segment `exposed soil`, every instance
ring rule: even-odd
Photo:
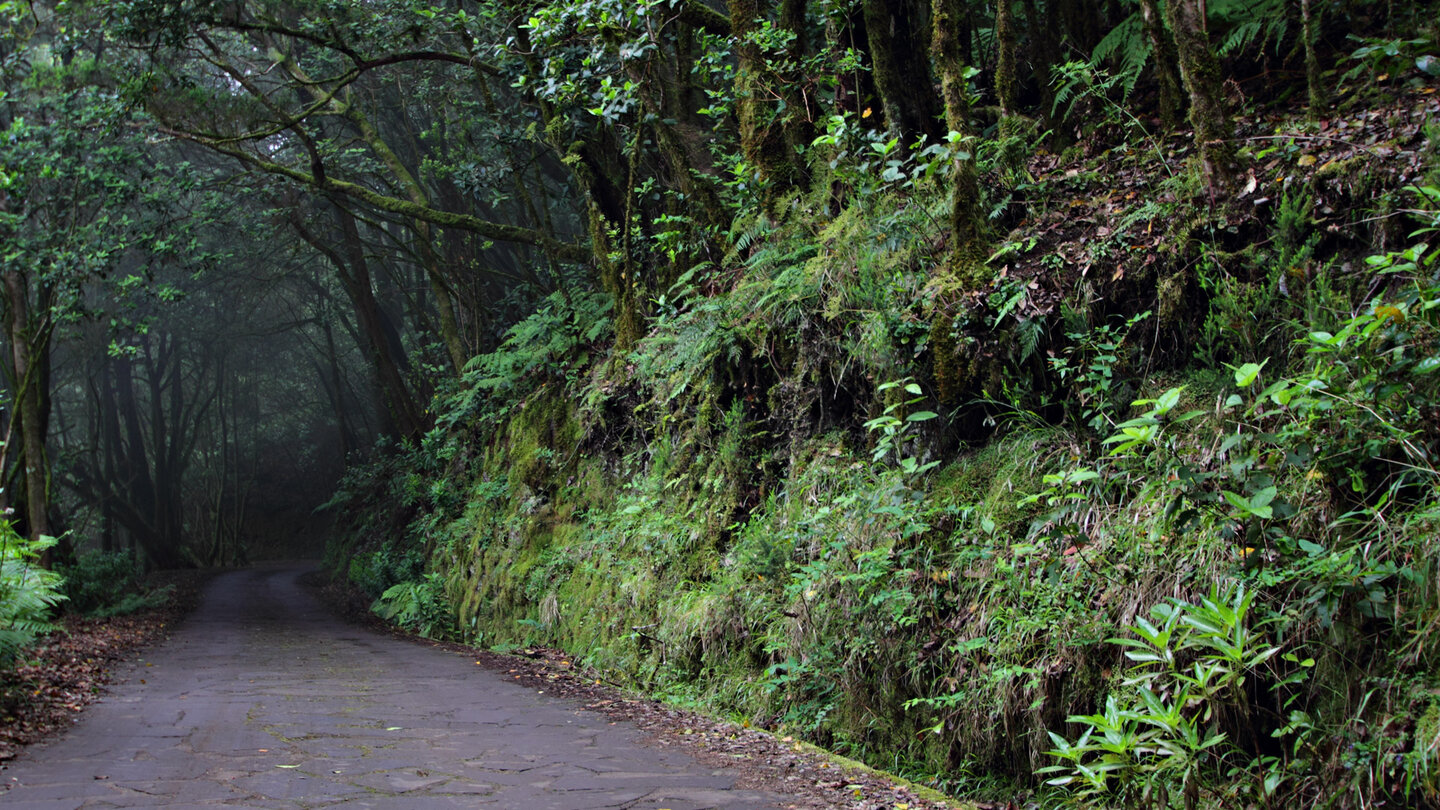
[[[1194,260],[1191,225],[1211,221],[1214,245],[1228,251],[1272,240],[1274,208],[1294,196],[1325,241],[1323,255],[1334,255],[1341,246],[1363,253],[1398,249],[1415,222],[1404,215],[1403,206],[1421,207],[1419,195],[1402,196],[1402,207],[1356,218],[1352,212],[1376,206],[1375,190],[1397,189],[1421,182],[1427,162],[1427,129],[1440,115],[1440,94],[1433,85],[1400,91],[1395,98],[1308,123],[1288,113],[1261,113],[1236,119],[1237,143],[1255,154],[1234,192],[1209,201],[1209,211],[1184,214],[1174,179],[1193,150],[1190,132],[1183,130],[1130,147],[1094,153],[1079,147],[1068,157],[1041,152],[1025,168],[1032,180],[1025,193],[1049,197],[1048,212],[1017,224],[1016,233],[1031,237],[1003,259],[996,286],[1025,291],[1012,305],[1016,317],[1040,317],[1056,310],[1075,286],[1074,271],[1091,282],[1107,301],[1146,300],[1151,296],[1124,295],[1127,283],[1154,287],[1156,270],[1167,274]],[[1303,285],[1315,268],[1298,267],[1288,282]],[[1115,139],[1095,138],[1095,150]],[[1361,272],[1345,264],[1333,272]],[[979,289],[971,294],[978,299],[988,293]]]

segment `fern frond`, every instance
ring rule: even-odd
[[[1289,34],[1289,15],[1286,0],[1210,0],[1208,15],[1217,31],[1222,32],[1218,52],[1223,56],[1228,56],[1258,45],[1262,48],[1271,48],[1278,52]]]
[[[1041,322],[1036,319],[1027,318],[1020,320],[1015,329],[1015,336],[1017,344],[1017,364],[1022,364],[1035,354],[1039,344],[1039,340],[1043,330]]]
[[[1124,97],[1128,98],[1150,59],[1152,49],[1150,41],[1145,35],[1141,15],[1137,12],[1131,14],[1108,33],[1092,51],[1092,63],[1098,64],[1114,57],[1118,63],[1118,76]]]
[[[1108,59],[1118,51],[1121,55],[1121,63],[1131,61],[1135,52],[1143,48],[1148,51],[1149,45],[1144,35],[1139,12],[1133,13],[1105,35],[1092,51],[1091,58],[1097,63]]]

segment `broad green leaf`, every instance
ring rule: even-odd
[[[1162,414],[1167,413],[1177,405],[1181,394],[1182,388],[1171,388],[1159,397],[1156,403],[1155,412]]]
[[[1257,509],[1265,506],[1271,503],[1277,494],[1277,488],[1273,486],[1262,489],[1255,493],[1250,499],[1250,505],[1252,509]]]
[[[1237,386],[1244,389],[1254,383],[1260,372],[1263,369],[1264,363],[1259,364],[1253,363],[1246,363],[1234,370],[1234,379]]]

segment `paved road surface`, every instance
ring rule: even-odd
[[[733,789],[734,775],[700,765],[680,752],[645,747],[636,731],[504,679],[461,655],[398,640],[337,620],[296,581],[305,569],[270,567],[227,573],[212,580],[199,610],[69,732],[56,742],[32,748],[0,775],[15,788],[0,792],[0,808],[11,810],[94,807],[401,808],[632,809],[775,808],[782,797]]]

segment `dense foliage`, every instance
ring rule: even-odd
[[[50,621],[53,608],[65,598],[61,590],[62,578],[37,564],[40,554],[55,543],[54,537],[32,542],[16,534],[8,521],[0,521],[0,666],[10,665],[18,651],[44,633],[54,629]]]
[[[7,129],[0,220],[17,247],[2,258],[8,400],[3,499],[32,538],[75,527],[67,543],[136,548],[153,564],[240,562],[279,526],[306,533],[305,509],[350,461],[326,512],[339,519],[327,556],[386,616],[423,634],[491,645],[550,643],[639,687],[811,739],[968,796],[1118,806],[1352,806],[1440,804],[1435,641],[1440,385],[1440,139],[1434,2],[949,0],[568,0],[111,2],[8,3],[0,125]],[[80,556],[71,571],[98,582],[123,570],[121,558]]]
[[[1430,622],[1435,610],[1437,362],[1436,157],[1431,42],[1367,41],[1345,53],[1323,44],[1322,82],[1339,83],[1340,106],[1292,110],[1273,86],[1230,119],[1229,154],[1213,156],[1157,123],[1160,82],[1138,12],[1103,36],[1092,59],[1060,63],[1001,110],[992,63],[968,74],[966,128],[917,145],[876,87],[844,89],[844,72],[821,69],[815,97],[840,109],[816,118],[791,173],[742,162],[767,152],[718,148],[715,192],[730,213],[713,249],[676,264],[682,233],[636,242],[621,255],[674,274],[649,281],[643,317],[627,326],[624,296],[600,313],[588,299],[554,295],[437,399],[440,428],[400,455],[351,471],[349,503],[387,503],[359,514],[332,552],[340,562],[361,542],[359,574],[388,616],[484,644],[553,643],[649,690],[811,738],[965,795],[1005,798],[1042,788],[1047,801],[1133,806],[1423,803],[1436,801]],[[1302,33],[1276,6],[1253,13],[1214,3],[1215,51],[1232,71],[1270,59],[1305,61]],[[620,127],[645,86],[601,83],[591,114]],[[744,89],[708,92],[716,122],[745,126]],[[778,72],[785,40],[778,15],[755,38]],[[530,20],[532,32],[591,18],[575,10]],[[968,200],[976,210],[973,246],[955,212]],[[864,76],[880,59],[863,47],[847,53]],[[453,611],[446,624],[433,615],[441,583]],[[647,37],[635,9],[615,29]],[[738,45],[726,78],[743,89]],[[652,216],[639,222],[678,231],[687,224]]]

